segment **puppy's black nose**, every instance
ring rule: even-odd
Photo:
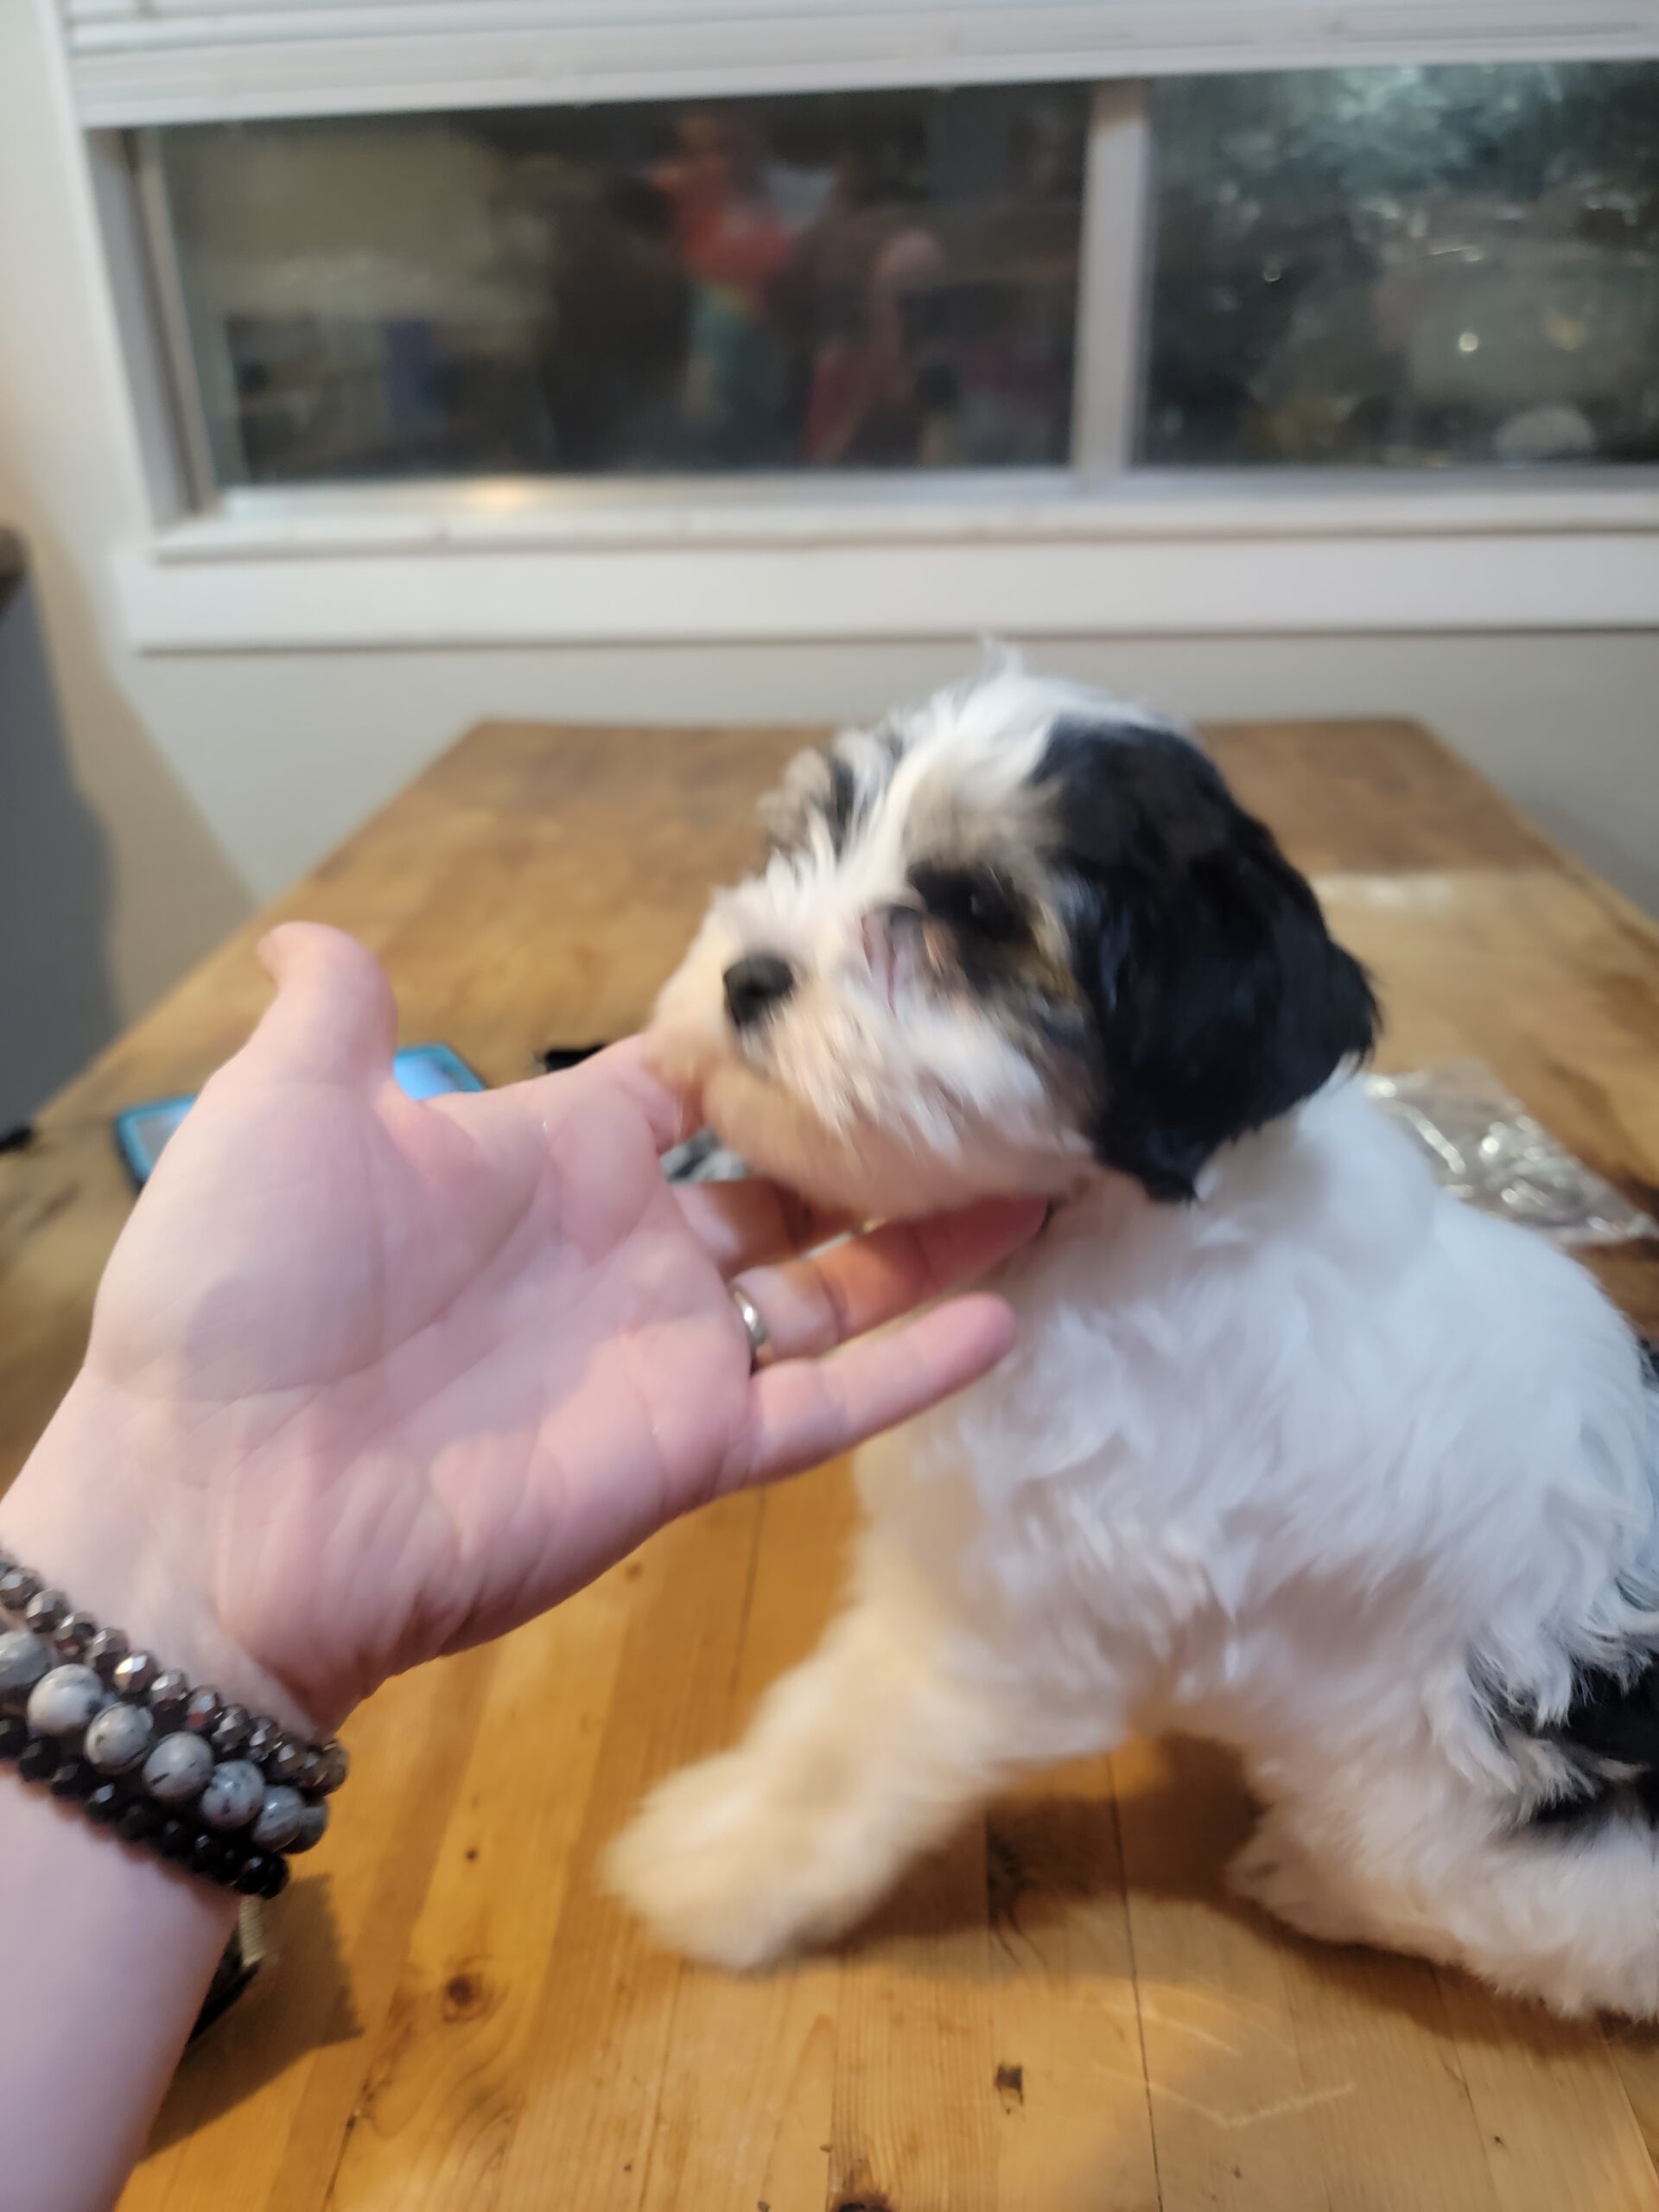
[[[726,1001],[732,1023],[739,1029],[747,1027],[786,998],[796,982],[793,970],[788,963],[772,954],[751,954],[741,958],[725,970],[723,979]]]

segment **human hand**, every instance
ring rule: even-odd
[[[209,1081],[140,1199],[101,1284],[84,1371],[0,1511],[0,1538],[86,1606],[200,1681],[296,1726],[326,1731],[389,1674],[509,1629],[567,1595],[671,1517],[733,1488],[806,1467],[925,1408],[991,1366],[1013,1337],[1007,1307],[984,1293],[955,1300],[887,1334],[821,1356],[990,1265],[1036,1230],[1039,1203],[999,1200],[928,1224],[880,1229],[810,1258],[766,1265],[823,1236],[830,1225],[766,1183],[671,1188],[658,1156],[683,1133],[681,1108],[650,1072],[636,1039],[565,1072],[492,1092],[411,1102],[392,1080],[393,999],[372,956],[334,931],[293,924],[261,948],[278,994],[248,1045]],[[771,1329],[779,1363],[752,1377],[747,1335],[726,1287],[737,1272]]]

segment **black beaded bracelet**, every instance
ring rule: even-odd
[[[348,1757],[340,1743],[308,1744],[159,1663],[148,1651],[132,1651],[119,1630],[106,1629],[0,1549],[0,1761],[135,1844],[246,1895],[274,1898],[288,1883],[287,1855],[313,1848],[328,1825],[327,1798],[346,1779]]]

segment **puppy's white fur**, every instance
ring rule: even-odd
[[[872,1211],[909,1211],[1015,1184],[1069,1194],[1046,1232],[997,1277],[1020,1319],[1018,1347],[988,1379],[860,1456],[866,1522],[851,1603],[815,1656],[772,1690],[742,1745],[664,1785],[613,1851],[611,1877],[664,1941],[702,1959],[748,1967],[856,1923],[905,1866],[1023,1766],[1105,1750],[1134,1731],[1175,1727],[1236,1745],[1268,1811],[1233,1870],[1238,1888],[1303,1930],[1452,1960],[1558,2008],[1659,2015],[1659,1857],[1649,1822],[1615,1806],[1573,1838],[1527,1822],[1566,1774],[1546,1725],[1567,1712],[1577,1669],[1651,1649],[1659,1576],[1659,1428],[1631,1333],[1586,1274],[1544,1242],[1461,1208],[1347,1079],[1215,1156],[1193,1204],[1156,1203],[1126,1176],[1100,1168],[1020,1050],[966,1009],[884,996],[859,948],[861,919],[901,881],[906,830],[950,792],[1017,810],[1046,730],[1083,696],[1008,671],[931,703],[908,726],[863,842],[818,836],[721,900],[661,1005],[664,1060],[703,1081],[720,1134],[758,1166]],[[717,979],[732,957],[762,944],[798,962],[804,979],[758,1064],[728,1033]],[[1541,1724],[1518,1732],[1493,1716],[1492,1684]]]

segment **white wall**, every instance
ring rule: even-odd
[[[113,1007],[128,1017],[255,900],[274,893],[480,715],[501,715],[614,720],[798,721],[865,713],[963,667],[968,643],[137,656],[124,641],[114,610],[108,556],[143,535],[146,512],[124,423],[121,368],[100,302],[101,269],[67,106],[37,13],[25,0],[0,0],[0,510],[30,537],[44,604],[68,769],[100,828],[110,874],[104,930]],[[1421,715],[1574,849],[1659,912],[1659,785],[1653,702],[1659,697],[1659,636],[1624,634],[1111,640],[1045,649],[1039,657],[1189,713],[1240,716],[1389,712]]]
[[[970,666],[976,648],[966,643],[624,648],[194,657],[153,662],[131,679],[169,760],[216,835],[261,897],[276,890],[480,715],[615,721],[798,721],[868,714]],[[1033,657],[1188,714],[1217,716],[1407,714],[1426,719],[1564,842],[1659,912],[1659,636],[1611,632],[1592,636],[1109,640],[1033,646]]]
[[[97,312],[97,252],[71,168],[69,134],[33,8],[24,0],[0,0],[0,519],[24,537],[30,566],[29,590],[9,612],[0,704],[0,793],[10,850],[29,847],[30,867],[12,866],[0,880],[0,932],[29,944],[33,977],[26,1006],[18,988],[0,999],[0,1035],[10,1111],[24,1111],[41,1086],[63,1074],[54,1039],[39,1033],[59,1004],[64,1029],[90,1049],[99,1032],[143,1006],[249,908],[251,883],[208,826],[165,751],[115,622],[107,550],[140,522],[139,487],[124,464],[117,367]],[[47,640],[43,666],[36,615]]]

